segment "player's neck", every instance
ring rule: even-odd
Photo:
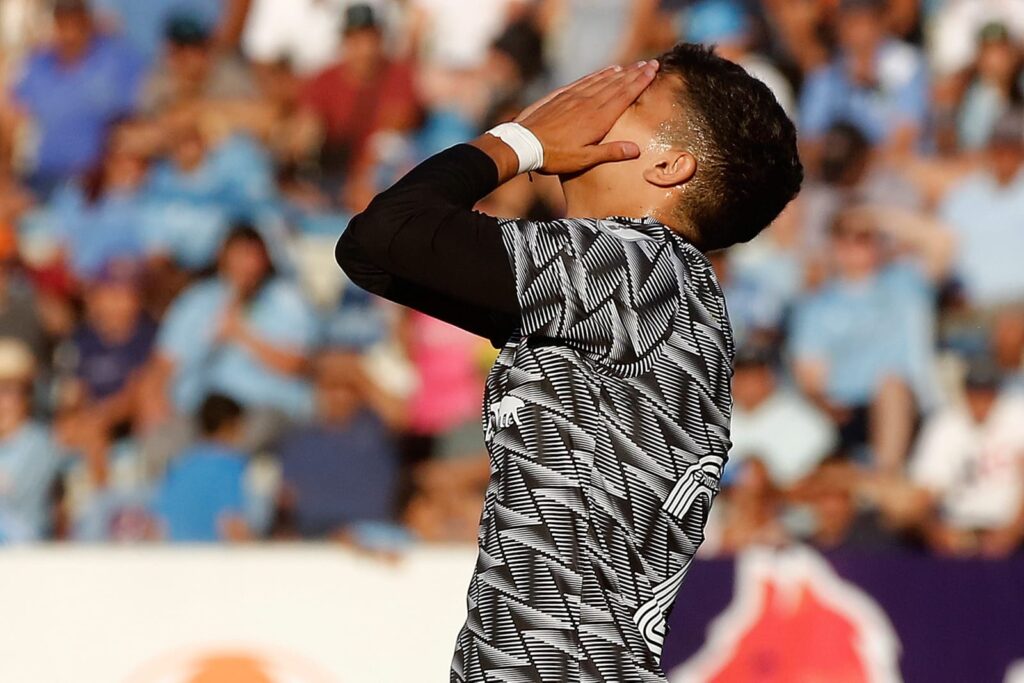
[[[662,200],[675,202],[673,197],[629,197],[630,193],[609,191],[603,193],[589,192],[581,192],[567,184],[563,184],[563,190],[566,201],[566,218],[604,218],[619,217],[639,220],[654,219],[680,235],[685,239],[696,244],[692,232],[682,225],[674,213],[661,206]]]

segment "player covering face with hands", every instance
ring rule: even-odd
[[[337,244],[337,259],[353,281],[371,291],[489,338],[501,351],[486,382],[482,421],[492,469],[481,518],[478,560],[468,590],[466,623],[457,638],[451,681],[632,682],[664,681],[660,660],[669,614],[695,551],[729,450],[730,383],[733,343],[724,300],[705,252],[751,239],[772,221],[799,190],[802,177],[794,129],[768,89],[736,65],[699,46],[680,45],[656,60],[602,70],[546,97],[503,126],[425,161],[355,217]],[[493,218],[473,211],[474,205],[502,183],[528,170],[560,176],[569,217],[548,222]]]

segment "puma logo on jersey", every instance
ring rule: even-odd
[[[501,401],[490,406],[487,433],[484,438],[490,439],[496,431],[506,428],[513,425],[519,426],[522,424],[519,411],[525,404],[523,400],[513,396],[504,396]]]

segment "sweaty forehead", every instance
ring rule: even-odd
[[[681,110],[680,91],[682,87],[682,82],[680,78],[673,75],[657,77],[647,89],[641,94],[636,103],[637,108],[641,110],[645,116],[656,117],[661,121],[678,116]]]
[[[654,130],[666,130],[684,122],[686,118],[682,101],[680,97],[680,90],[683,86],[682,81],[677,75],[662,75],[657,78],[638,99],[635,104],[634,111],[635,116],[645,125]]]

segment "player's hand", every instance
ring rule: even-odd
[[[633,141],[618,141],[602,142],[619,118],[637,99],[655,79],[659,66],[655,59],[623,67],[609,67],[585,77],[549,95],[523,111],[515,121],[531,131],[543,145],[545,163],[539,172],[554,175],[577,173],[602,163],[621,161],[637,158],[640,154],[639,146]]]

